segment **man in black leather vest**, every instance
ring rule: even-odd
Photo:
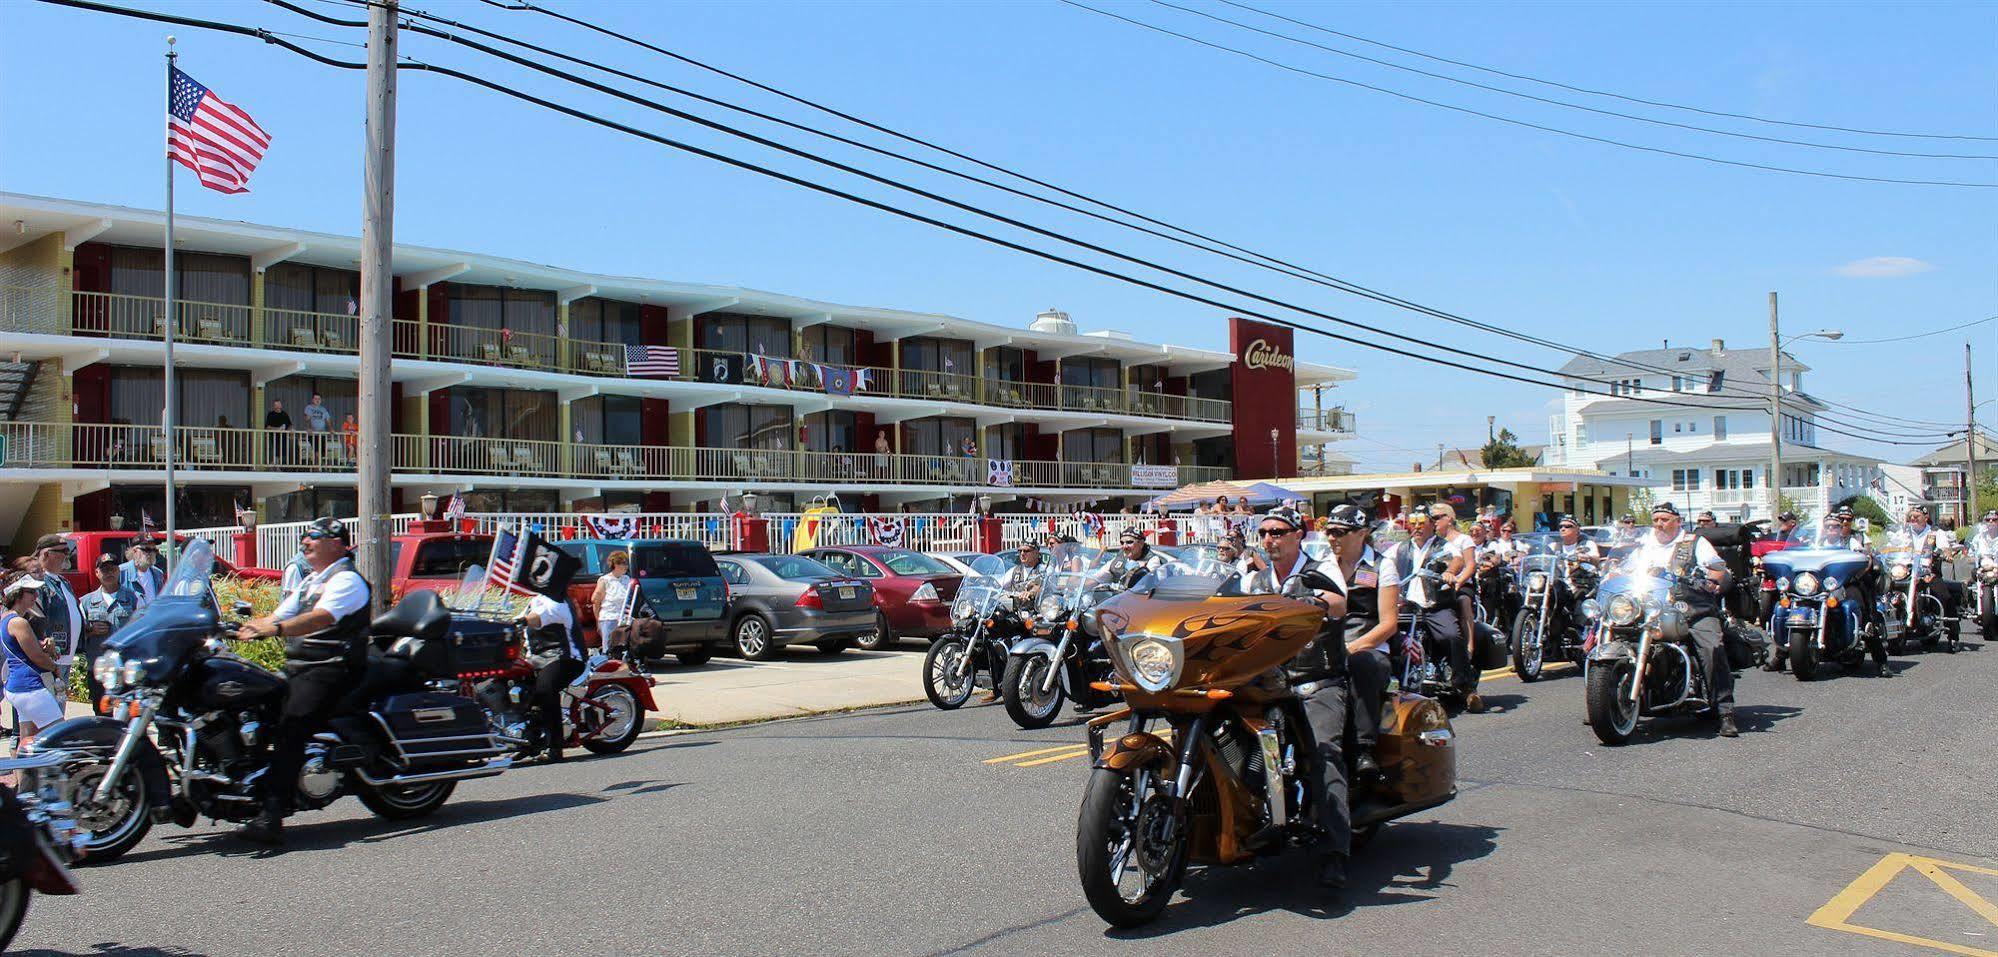
[[[338,703],[364,678],[369,618],[370,586],[355,569],[344,524],[325,517],[308,525],[301,538],[305,557],[312,572],[297,589],[284,598],[272,616],[245,623],[235,637],[244,641],[276,636],[285,641],[288,692],[262,788],[263,810],[241,833],[248,839],[270,844],[283,843],[282,820],[290,811],[308,742],[326,723]]]

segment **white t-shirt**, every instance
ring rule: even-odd
[[[313,606],[313,610],[328,611],[336,621],[359,611],[368,604],[370,596],[365,580],[352,568],[351,562],[343,560],[308,578],[302,587],[286,596],[275,613],[280,620],[296,616],[306,610],[303,606],[304,599],[315,590],[319,590],[319,599]]]
[[[1419,575],[1425,563],[1434,556],[1453,558],[1460,552],[1447,540],[1433,535],[1419,545],[1413,538],[1399,546],[1410,554],[1411,577],[1403,584],[1411,601],[1426,607],[1430,601],[1430,589],[1434,581]],[[1395,562],[1400,562],[1398,553],[1394,557]]]
[[[545,595],[535,594],[530,598],[527,610],[528,616],[538,616],[543,627],[556,624],[562,625],[569,647],[569,653],[580,658],[580,650],[576,647],[574,638],[575,622],[568,603],[564,601],[558,601]]]
[[[1694,538],[1693,556],[1694,564],[1701,567],[1724,566],[1723,561],[1710,542],[1682,530],[1679,535],[1666,542],[1659,542],[1655,532],[1641,538],[1638,549],[1627,559],[1627,567],[1632,571],[1669,569],[1675,551],[1680,542],[1689,537]]]

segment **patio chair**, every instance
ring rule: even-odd
[[[515,464],[508,451],[503,445],[492,443],[487,446],[491,467],[498,472],[511,472],[515,470]]]
[[[337,331],[328,328],[321,333],[322,342],[325,349],[331,351],[336,351],[344,349],[343,339]]]
[[[294,346],[315,351],[319,348],[319,343],[312,328],[304,326],[293,326],[289,331],[289,343]]]
[[[527,445],[516,445],[513,449],[513,458],[515,470],[523,472],[538,472],[544,469],[534,449]]]
[[[601,474],[607,474],[614,471],[612,451],[605,449],[595,449],[592,456],[595,470]]]
[[[496,342],[479,342],[477,346],[477,357],[485,361],[496,363],[500,362],[502,358],[500,347]]]
[[[217,465],[221,463],[222,458],[219,451],[216,439],[212,436],[203,435],[194,437],[190,443],[191,458],[195,464],[206,465]]]
[[[210,317],[198,318],[196,323],[197,337],[204,339],[224,339],[223,327],[221,319]]]
[[[154,460],[164,461],[167,457],[168,445],[165,435],[152,435],[149,443]]]
[[[616,452],[617,467],[620,471],[632,474],[640,474],[642,469],[634,451],[629,449],[621,449]]]
[[[506,349],[506,355],[509,362],[522,365],[534,364],[534,358],[525,344],[511,344]]]

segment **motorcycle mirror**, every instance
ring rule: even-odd
[[[244,599],[240,599],[233,603],[231,610],[233,614],[239,618],[247,619],[251,617],[253,613],[253,607],[250,601]]]

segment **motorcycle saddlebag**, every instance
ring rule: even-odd
[[[1768,661],[1770,638],[1762,628],[1743,622],[1733,621],[1725,624],[1723,645],[1731,668],[1738,671],[1758,666]]]
[[[453,617],[448,640],[452,671],[447,673],[452,676],[493,671],[509,667],[525,653],[520,638],[511,622],[467,615],[457,615]]]
[[[466,760],[488,756],[498,751],[491,738],[486,713],[475,701],[455,695],[430,692],[393,695],[381,703],[378,713],[388,728],[394,744],[412,765],[428,759]]]
[[[1475,626],[1476,637],[1475,664],[1480,670],[1489,670],[1506,666],[1509,660],[1508,637],[1496,628],[1480,621]]]
[[[630,648],[642,658],[657,658],[662,656],[666,648],[667,629],[664,623],[655,618],[642,618],[619,625],[613,632],[612,644]]]

